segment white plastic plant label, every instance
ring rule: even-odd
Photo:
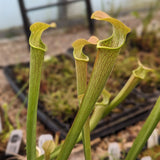
[[[142,157],[141,160],[151,160],[153,159],[149,156],[144,156],[146,157]]]
[[[3,130],[2,125],[2,120],[0,115],[0,132],[1,134]]]
[[[46,62],[50,60],[51,58],[52,57],[46,54],[44,57],[44,61]]]
[[[158,145],[158,137],[159,137],[158,133],[158,129],[155,129],[149,138],[147,143],[147,147],[150,148],[154,147],[154,146]]]
[[[13,130],[11,133],[7,146],[5,153],[7,155],[18,154],[19,152],[22,140],[22,130]]]
[[[114,142],[112,143],[110,143],[108,149],[109,156],[109,160],[119,160],[121,155],[120,152],[120,148],[118,144],[119,143]]]
[[[50,134],[44,134],[40,136],[38,142],[38,147],[39,147],[41,151],[41,155],[44,154],[44,150],[43,150],[42,146],[44,142],[49,140],[53,140],[53,136]]]

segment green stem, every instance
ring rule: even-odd
[[[76,71],[77,85],[77,92],[79,100],[79,104],[80,104],[83,98],[83,94],[85,93],[87,86],[87,67],[89,59],[88,57],[84,55],[82,51],[84,46],[84,45],[90,43],[87,41],[82,39],[83,40],[79,39],[81,40],[78,40],[73,43],[74,51],[73,55],[74,55],[76,67]],[[82,130],[82,139],[84,148],[85,158],[87,160],[91,160],[91,154],[90,137],[89,122],[89,118],[88,118]]]
[[[102,118],[105,110],[106,108],[106,106],[104,106],[98,105],[100,106],[96,106],[94,111],[91,117],[90,122],[90,129],[91,131],[97,126],[99,122]]]
[[[105,112],[109,113],[108,109],[108,107],[110,111],[111,110],[125,99],[128,95],[140,81],[146,77],[148,72],[153,70],[146,67],[144,67],[139,61],[139,67],[137,69],[133,70],[133,72],[131,76],[125,85],[114,100],[108,105],[109,99],[110,99],[110,95],[104,90],[106,92],[102,92],[103,97],[104,101],[102,104],[96,104],[94,111],[92,114],[90,121],[90,129],[91,131],[96,127],[98,123],[104,116],[104,112]],[[82,134],[80,134],[78,138],[77,143],[82,140]],[[57,153],[53,153],[54,157],[55,158],[59,152],[60,151],[60,147],[57,151],[56,149]]]
[[[78,137],[84,124],[91,112],[98,98],[101,93],[107,79],[111,71],[116,58],[118,54],[115,53],[114,56],[112,55],[113,51],[110,55],[110,53],[105,55],[104,57],[105,52],[102,50],[100,50],[101,55],[96,62],[97,62],[94,67],[91,78],[89,83],[88,88],[85,94],[83,99],[78,113],[67,136],[65,141],[63,145],[60,153],[58,156],[57,160],[66,160],[75,144]]]
[[[136,78],[132,75],[125,85],[119,93],[111,102],[112,103],[102,106],[100,105],[95,107],[95,109],[91,117],[90,123],[90,127],[91,131],[97,126],[98,122],[108,114],[110,113],[112,109],[113,109],[121,103],[129,94],[135,87],[140,81],[140,79],[138,78]],[[79,137],[80,139],[82,138],[80,137]]]
[[[95,106],[95,108],[90,120],[90,127],[91,131],[98,125],[99,121],[103,118],[109,113],[110,113],[110,111],[122,102],[135,87],[140,81],[142,79],[135,77],[133,74],[129,79],[125,85],[116,97],[112,100],[110,104],[103,105],[99,105]],[[78,139],[79,141],[81,138],[81,134]]]
[[[101,94],[103,99],[102,100],[101,102],[97,102],[94,108],[94,110],[92,114],[90,119],[90,123],[89,128],[90,126],[90,131],[91,131],[97,126],[98,122],[102,119],[104,111],[105,110],[107,105],[109,104],[111,94],[110,96],[110,94],[107,90],[103,89],[102,94]],[[77,141],[80,141],[82,139],[82,135],[80,134]]]
[[[30,27],[31,33],[31,35],[29,41],[31,47],[30,50],[30,65],[29,84],[29,91],[28,100],[27,119],[27,148],[26,146],[27,154],[27,159],[30,160],[35,160],[36,158],[36,131],[37,113],[38,102],[40,83],[42,69],[42,66],[44,58],[44,54],[46,50],[46,46],[44,44],[41,40],[41,36],[43,31],[47,29],[49,27],[55,26],[55,24],[51,25],[50,25],[43,23],[39,22],[34,24]]]
[[[90,136],[90,127],[89,126],[90,120],[89,116],[85,123],[82,131],[83,143],[84,146],[85,160],[91,160],[91,151]]]
[[[28,82],[26,82],[22,87],[12,99],[10,103],[8,104],[8,108],[9,110],[12,105],[13,107],[13,104],[17,98],[28,86]]]
[[[34,48],[31,48],[31,53],[30,68],[29,85],[28,105],[27,116],[27,159],[30,160],[34,160],[36,156],[36,131],[37,113],[38,102],[40,83],[42,67],[44,56],[44,52],[38,50]]]
[[[83,97],[79,97],[82,96],[82,93],[83,95],[87,87],[87,62],[76,60],[75,59],[76,67],[77,87],[77,91],[79,99],[80,104]],[[82,130],[82,139],[84,148],[85,158],[87,160],[91,160],[91,151],[90,138],[89,119],[90,121],[89,117],[86,121]]]
[[[129,79],[121,90],[115,98],[108,104],[110,96],[106,93],[105,95],[104,93],[105,102],[107,104],[99,105],[95,106],[95,109],[91,117],[90,122],[90,129],[91,131],[97,126],[98,122],[108,114],[112,111],[111,110],[118,106],[131,92],[141,80],[145,79],[146,75],[147,77],[148,72],[153,71],[153,70],[144,66],[138,60],[138,65],[137,69],[136,69],[132,71],[132,74]],[[78,139],[79,141],[81,138],[81,134]]]
[[[148,73],[149,72],[154,71],[150,68],[146,67],[138,60],[138,65],[137,69],[133,70],[132,73],[132,74],[129,79],[121,90],[118,94],[111,102],[107,107],[106,105],[106,109],[105,109],[103,117],[104,117],[110,113],[110,111],[120,104],[130,93],[137,85],[141,80],[145,79]]]
[[[4,118],[6,125],[8,128],[8,133],[10,133],[13,129],[13,127],[11,123],[10,122],[8,115],[8,106],[5,102],[2,106],[2,107],[4,110]],[[6,138],[8,137],[7,135]]]
[[[57,158],[57,160],[66,160],[69,156],[71,152],[72,148],[73,148],[82,129],[82,128],[93,109],[96,102],[101,93],[110,74],[112,70],[120,50],[125,41],[127,33],[131,30],[130,29],[124,25],[124,24],[117,20],[113,18],[112,18],[103,12],[98,11],[93,14],[92,17],[93,18],[101,20],[105,20],[109,22],[113,25],[113,33],[111,37],[105,40],[99,41],[97,45],[97,54],[95,62],[90,81],[89,82],[88,87],[86,91],[79,110],[74,121],[70,130],[68,133],[60,153]]]
[[[77,91],[78,97],[84,94],[85,91],[87,87],[87,62],[86,62],[75,60],[76,70],[77,85]]]
[[[27,99],[26,97],[23,103],[20,107],[16,115],[16,125],[18,129],[19,129],[21,125],[20,126],[20,121],[19,117],[20,119],[20,114],[25,105],[27,101]]]
[[[118,94],[111,102],[108,106],[107,105],[104,111],[103,116],[104,117],[110,113],[112,109],[113,109],[119,105],[130,93],[137,85],[141,80],[142,79],[137,78],[133,75],[131,75],[131,76],[125,85]]]
[[[135,160],[138,155],[141,151],[143,147],[153,131],[160,120],[160,97],[159,97],[155,105],[146,121],[138,135],[135,140],[133,145],[128,154],[125,160]]]

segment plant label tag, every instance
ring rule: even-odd
[[[44,151],[42,147],[44,143],[45,142],[49,140],[53,140],[53,136],[50,134],[44,134],[40,136],[38,142],[38,147],[39,147],[41,151],[41,155],[44,154]]]
[[[22,130],[13,130],[11,133],[7,146],[5,153],[7,155],[18,154],[18,152],[19,152],[22,140]]]
[[[142,157],[141,160],[151,160],[153,159],[149,156],[144,156],[146,157]]]
[[[51,58],[52,57],[46,54],[44,57],[44,61],[46,62],[50,60]]]
[[[0,115],[0,132],[1,134],[3,130],[2,125],[2,120]]]
[[[120,159],[120,148],[118,144],[119,143],[114,142],[112,143],[110,143],[108,149],[109,156],[109,160],[116,160]]]
[[[158,145],[158,137],[159,137],[158,133],[158,129],[155,129],[149,138],[147,143],[147,147],[150,148],[154,147],[154,146]]]

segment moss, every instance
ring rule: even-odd
[[[43,105],[47,111],[58,118],[64,122],[65,122],[69,121],[72,116],[73,118],[77,110],[78,104],[76,90],[76,81],[74,63],[70,58],[67,58],[63,55],[57,57],[53,57],[45,62],[43,67],[41,83],[40,90],[40,95],[39,99],[41,104],[43,104]],[[14,68],[14,74],[16,75],[17,83],[21,85],[22,84],[27,81],[28,81],[29,76],[29,67],[19,65]]]

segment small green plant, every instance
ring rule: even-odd
[[[20,115],[22,111],[22,110],[26,104],[27,100],[27,99],[26,97],[23,103],[23,105],[22,103],[16,115],[16,128],[19,129],[21,128],[20,119]]]
[[[127,35],[130,31],[130,29],[118,20],[111,17],[105,13],[100,11],[97,11],[91,15],[93,19],[106,21],[112,24],[113,28],[113,32],[112,36],[104,40],[100,40],[96,37],[92,37],[88,40],[82,39],[78,40],[73,43],[74,50],[73,54],[75,59],[76,70],[77,86],[77,92],[79,103],[79,110],[77,114],[70,130],[63,144],[61,144],[53,149],[53,146],[46,151],[46,154],[41,156],[37,158],[37,160],[50,159],[55,159],[57,156],[57,160],[67,160],[75,144],[82,139],[84,147],[84,151],[86,160],[91,160],[90,133],[96,126],[101,119],[107,115],[113,109],[124,100],[133,89],[141,80],[145,78],[149,71],[153,71],[149,68],[145,67],[139,62],[138,68],[133,71],[130,77],[127,82],[121,90],[113,100],[110,99],[110,94],[104,88],[107,80],[113,68],[119,54],[120,50],[124,43]],[[31,29],[31,34],[29,42],[31,47],[31,52],[30,71],[28,104],[27,123],[27,159],[32,160],[36,159],[36,131],[37,109],[40,86],[40,82],[43,62],[44,58],[44,54],[46,50],[46,47],[41,40],[41,33],[49,27],[55,27],[55,24],[48,25],[48,24],[38,22],[32,25],[30,29]],[[137,156],[158,122],[160,119],[160,97],[142,129],[136,139],[134,144],[132,148],[127,156],[126,160],[134,160]],[[96,58],[92,72],[91,76],[88,83],[87,68],[88,63],[89,59],[88,56],[83,53],[83,47],[89,45],[96,46]],[[101,102],[97,99],[102,95]],[[49,146],[50,143],[46,145]]]
[[[14,104],[15,101],[20,94],[21,94],[28,84],[24,84],[23,86],[15,96],[11,99],[9,103],[3,103],[2,107],[1,105],[0,108],[0,116],[2,120],[2,126],[3,124],[2,129],[3,129],[1,133],[0,134],[0,140],[1,144],[0,147],[0,151],[3,151],[3,153],[5,149],[11,133],[14,129],[20,129],[21,127],[20,120],[20,116],[22,109],[23,109],[27,99],[25,101],[20,107],[18,110],[18,111],[15,118],[15,124],[13,125],[10,120],[9,115],[10,111],[11,113],[11,108]]]
[[[6,103],[5,102],[2,106],[2,108],[4,112],[4,119],[5,125],[3,130],[1,134],[0,135],[0,139],[3,143],[4,142],[8,139],[10,134],[14,128],[10,122],[8,115],[8,104]]]

